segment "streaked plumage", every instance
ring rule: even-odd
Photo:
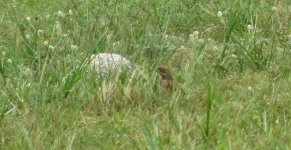
[[[157,71],[161,78],[160,81],[160,87],[166,90],[171,91],[173,90],[173,78],[170,70],[165,67],[158,67],[156,71]]]

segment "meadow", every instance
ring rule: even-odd
[[[291,149],[291,83],[291,0],[259,0],[255,1],[249,0],[130,0],[126,1],[118,0],[35,0],[9,1],[1,0],[0,5],[0,149],[162,149]],[[116,76],[100,79],[88,68],[88,57],[101,52],[116,53],[128,58],[135,66],[132,74],[128,76]],[[166,66],[171,69],[176,88],[172,91],[162,91],[159,82],[160,78],[155,69],[159,66]]]

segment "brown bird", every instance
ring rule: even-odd
[[[173,90],[173,79],[172,74],[170,70],[171,69],[169,69],[165,67],[158,67],[157,70],[156,70],[161,77],[160,82],[160,87],[166,90],[171,91]]]

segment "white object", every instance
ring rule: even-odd
[[[90,65],[93,70],[96,71],[97,75],[101,76],[99,77],[104,77],[113,73],[117,73],[121,71],[130,72],[132,71],[132,66],[129,60],[120,55],[116,54],[106,53],[101,53],[97,54],[91,55],[91,61]]]
[[[250,31],[251,30],[253,30],[253,26],[251,25],[247,25],[247,29]]]
[[[218,11],[217,13],[217,17],[221,18],[223,14],[221,11]]]

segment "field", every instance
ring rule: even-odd
[[[0,149],[34,149],[38,150],[45,149],[232,149],[236,150],[247,149],[291,149],[291,28],[291,0],[274,1],[268,0],[153,0],[146,1],[138,0],[121,1],[115,0],[67,0],[59,1],[37,0],[7,1],[1,0],[0,5]],[[103,78],[98,78],[89,67],[88,60],[90,56],[101,52],[116,53],[128,58],[134,65],[133,74]],[[155,69],[160,66],[166,66],[173,73],[174,91],[162,89],[159,83],[161,79]]]

